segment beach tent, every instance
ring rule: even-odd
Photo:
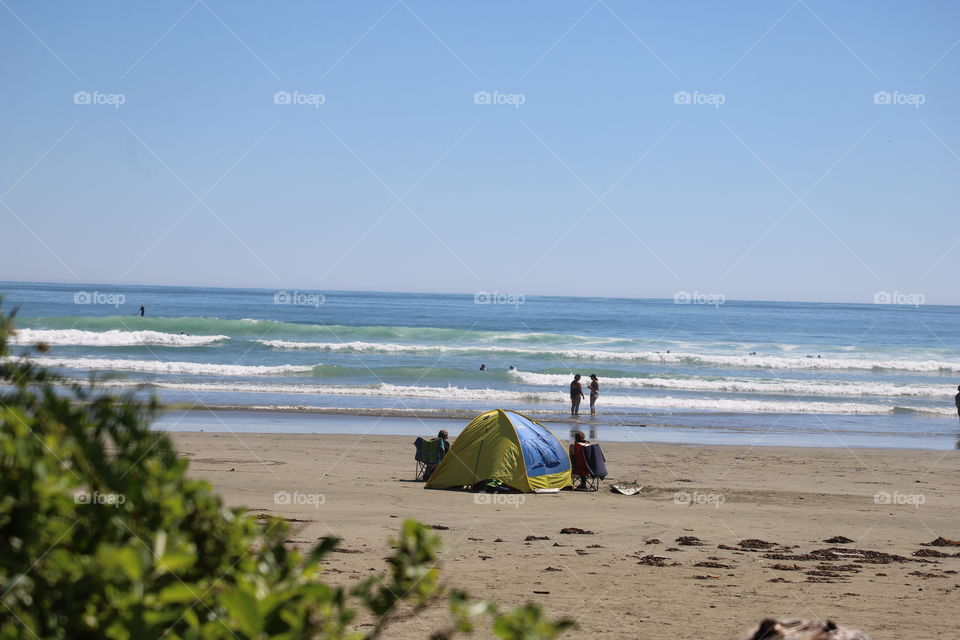
[[[499,409],[487,412],[473,419],[457,438],[425,485],[429,489],[442,489],[466,486],[489,480],[497,480],[516,490],[527,492],[558,490],[571,485],[571,469],[568,455],[564,447],[552,432],[544,426],[517,412]]]

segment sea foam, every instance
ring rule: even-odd
[[[536,349],[471,345],[457,346],[415,344],[379,343],[361,341],[341,342],[305,342],[281,340],[258,340],[262,345],[281,350],[318,350],[336,352],[398,354],[428,353],[474,355],[480,358],[486,355],[542,357],[557,360],[646,362],[656,364],[717,366],[727,368],[753,368],[807,370],[847,370],[931,372],[960,372],[960,361],[819,357],[689,353],[638,352],[580,349]]]
[[[615,377],[605,376],[600,379],[601,387],[642,388],[689,391],[804,395],[813,396],[873,396],[896,397],[945,397],[944,385],[921,385],[866,381],[817,381],[737,377],[720,379],[707,379],[696,377]],[[542,386],[564,386],[569,384],[573,374],[548,374],[514,370],[508,372],[508,376],[524,384]]]
[[[134,331],[112,330],[100,332],[74,329],[18,329],[13,337],[12,343],[20,345],[42,343],[62,346],[67,345],[109,347],[146,345],[167,346],[199,346],[229,340],[227,335],[191,335],[168,333],[148,330]]]
[[[198,363],[177,361],[134,360],[87,358],[30,357],[28,361],[43,366],[58,368],[94,370],[127,371],[168,374],[208,375],[229,376],[249,376],[278,375],[309,372],[315,365],[286,365],[272,366]]]

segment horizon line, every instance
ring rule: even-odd
[[[888,307],[956,307],[960,304],[940,303],[899,304],[864,301],[837,301],[781,299],[738,298],[728,297],[719,292],[699,292],[696,288],[691,292],[685,289],[680,289],[671,296],[603,296],[569,295],[509,292],[482,289],[467,292],[459,291],[413,291],[365,289],[346,289],[307,287],[295,287],[275,288],[214,285],[150,284],[128,283],[124,284],[84,282],[70,283],[58,281],[2,280],[0,285],[46,285],[106,287],[119,288],[123,286],[138,287],[237,290],[256,291],[284,291],[288,290],[341,293],[405,295],[472,296],[491,293],[529,298],[557,298],[587,300],[667,301],[681,293],[723,297],[720,307],[728,302],[753,303],[791,303],[795,304],[850,305]],[[876,293],[891,293],[884,289]],[[703,306],[699,303],[688,306]],[[902,293],[894,289],[893,293]],[[714,306],[711,302],[708,306]]]

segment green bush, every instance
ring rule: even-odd
[[[339,541],[326,538],[305,555],[284,545],[288,525],[280,519],[255,520],[240,509],[227,509],[206,482],[186,477],[187,461],[178,457],[169,437],[148,428],[158,411],[158,403],[99,392],[92,379],[89,384],[71,383],[21,357],[9,356],[8,339],[13,329],[13,315],[0,314],[0,639],[131,639],[376,638],[393,623],[445,602],[451,611],[449,627],[437,630],[429,637],[439,639],[470,631],[476,615],[491,615],[494,634],[501,638],[551,639],[572,626],[570,620],[549,621],[531,604],[502,614],[491,603],[471,601],[465,593],[443,586],[436,566],[440,541],[433,531],[414,521],[404,521],[386,570],[349,588],[327,585],[320,576],[320,562]],[[376,624],[364,635],[350,626],[360,611],[372,616]]]

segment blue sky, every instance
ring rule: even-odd
[[[730,298],[869,302],[878,290],[923,294],[929,303],[960,304],[955,274],[960,248],[958,240],[960,5],[953,2],[481,2],[160,2],[155,3],[3,1],[0,5],[0,140],[0,280],[335,289],[670,297],[679,290],[718,293]],[[301,104],[276,104],[277,91]]]

